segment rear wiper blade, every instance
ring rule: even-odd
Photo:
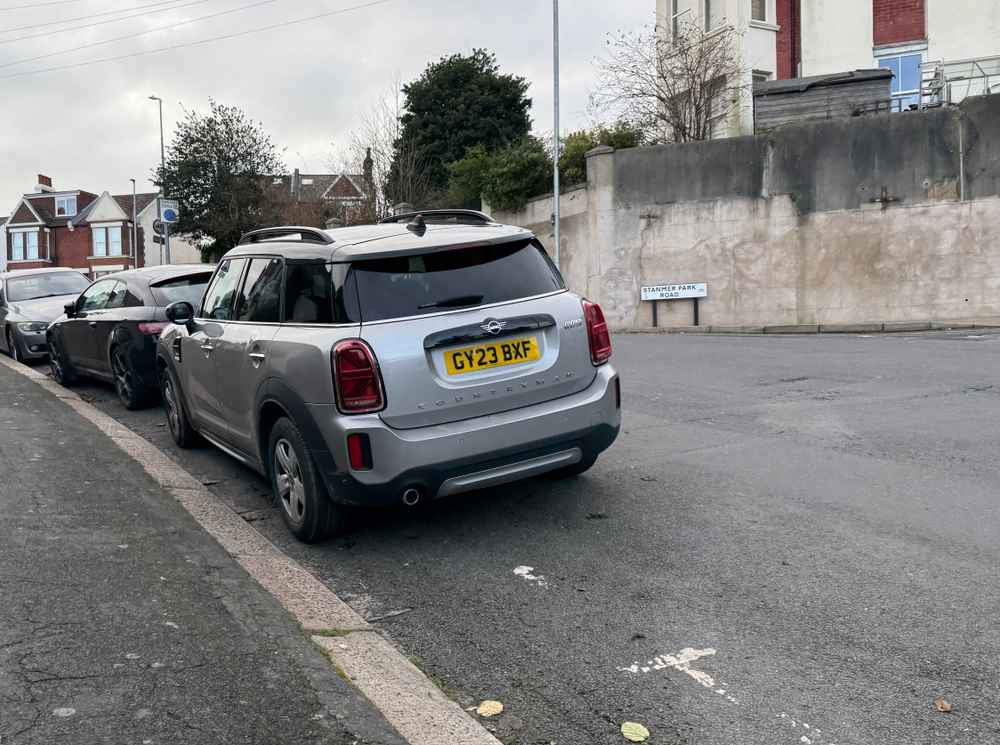
[[[484,295],[467,295],[453,297],[430,303],[425,304],[418,306],[418,310],[433,308],[441,308],[454,307],[473,306],[481,304],[484,298]]]

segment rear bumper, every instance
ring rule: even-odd
[[[313,446],[313,455],[336,502],[359,505],[388,505],[400,502],[403,491],[414,486],[424,497],[436,498],[518,480],[595,458],[612,444],[618,435],[621,419],[617,373],[608,365],[600,367],[593,383],[582,392],[544,403],[470,420],[410,430],[395,430],[384,424],[378,416],[343,417],[333,407],[316,405],[308,407],[324,441]],[[354,432],[369,435],[375,469],[361,472],[347,471],[346,437]]]

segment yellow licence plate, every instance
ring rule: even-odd
[[[541,355],[537,337],[532,336],[489,343],[447,351],[444,355],[448,375],[458,375],[498,367],[519,364],[539,360]]]

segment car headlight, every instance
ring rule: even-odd
[[[42,333],[46,331],[49,324],[41,322],[24,322],[16,324],[22,332],[29,333]]]

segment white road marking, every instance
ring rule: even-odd
[[[72,708],[58,708],[52,711],[54,716],[61,718],[66,718],[71,717],[76,714],[76,710]]]
[[[528,566],[518,566],[513,571],[514,574],[521,577],[526,580],[534,583],[541,587],[547,587],[547,581],[543,575],[534,575],[535,568]]]
[[[723,688],[717,688],[714,678],[706,672],[690,668],[692,663],[704,657],[716,655],[715,648],[698,649],[686,648],[673,655],[663,655],[655,657],[644,664],[637,662],[628,667],[618,669],[619,671],[637,674],[668,669],[672,669],[685,673],[704,687],[721,696],[731,703],[738,705],[738,701]]]
[[[797,721],[785,712],[781,712],[777,716],[788,723],[793,730],[800,726],[804,729],[809,731],[809,735],[802,735],[798,742],[804,745],[836,745],[834,741],[826,740],[822,737],[822,730],[805,722]]]

